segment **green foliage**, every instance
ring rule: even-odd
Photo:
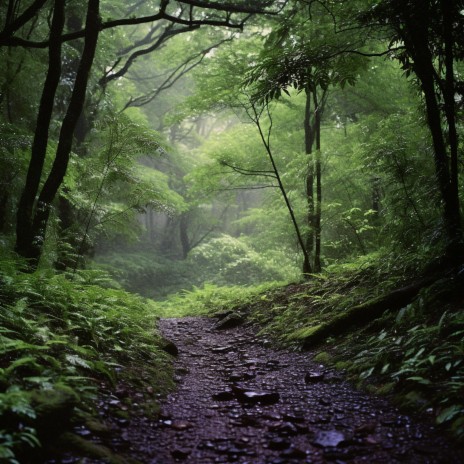
[[[226,285],[251,285],[266,281],[281,280],[288,280],[296,277],[295,267],[292,262],[285,263],[285,258],[278,253],[258,253],[243,240],[226,235],[222,235],[194,248],[188,257],[188,265],[201,272],[205,281],[221,286]]]
[[[348,85],[354,85],[359,77],[360,70],[366,66],[367,60],[360,55],[343,53],[346,48],[346,38],[337,33],[334,27],[332,19],[326,12],[322,5],[316,4],[311,7],[311,13],[302,8],[298,15],[290,17],[282,17],[281,23],[277,25],[269,36],[257,62],[246,75],[245,86],[250,87],[256,100],[268,102],[281,97],[283,93],[290,95],[289,89],[293,87],[299,92],[310,90],[314,92],[318,89],[325,91],[332,87],[339,87],[343,88]]]
[[[12,230],[14,215],[14,207],[19,199],[20,192],[18,180],[23,178],[27,165],[31,142],[30,134],[21,128],[11,124],[2,124],[0,120],[0,231],[4,232]]]
[[[377,333],[365,339],[358,339],[356,348],[358,352],[350,369],[351,373],[364,380],[374,377],[378,383],[385,384],[393,382],[395,392],[401,393],[400,402],[431,412],[435,415],[437,423],[448,425],[459,438],[464,437],[464,402],[462,401],[464,389],[464,337],[464,317],[462,309],[462,302],[459,298],[459,283],[445,279],[423,290],[413,303],[403,308],[396,314],[384,317],[382,324],[384,328]]]
[[[428,163],[432,149],[430,139],[414,112],[402,114],[393,114],[381,120],[370,118],[364,129],[365,142],[361,149],[363,155],[365,168],[376,178],[377,186],[383,193],[380,215],[384,222],[382,233],[384,241],[389,239],[406,248],[427,245],[437,240],[439,232],[439,199],[434,177],[433,165]]]
[[[148,378],[157,391],[164,392],[170,385],[170,377],[166,354],[160,350],[160,338],[155,331],[156,307],[149,301],[111,287],[113,283],[102,271],[83,271],[71,276],[45,271],[38,271],[32,275],[18,272],[18,263],[5,257],[0,262],[0,361],[0,415],[3,426],[0,436],[0,456],[11,463],[17,462],[22,454],[39,445],[38,437],[43,435],[43,417],[51,408],[68,410],[70,416],[81,410],[91,411],[99,381],[115,383],[118,379],[115,367],[124,365],[123,376],[141,384]]]
[[[322,351],[314,359],[318,361],[333,364],[347,371],[349,379],[373,392],[393,394],[401,405],[422,410],[434,415],[438,424],[445,424],[460,440],[464,435],[464,404],[462,400],[464,391],[464,319],[461,283],[454,279],[445,278],[422,290],[413,303],[395,312],[387,312],[364,329],[354,329],[346,336],[326,339]],[[426,260],[421,261],[416,254],[402,256],[376,253],[362,257],[355,261],[329,266],[326,273],[313,277],[311,281],[303,284],[292,284],[264,292],[248,302],[241,310],[248,313],[249,319],[259,324],[263,335],[274,338],[283,345],[298,348],[304,340],[324,324],[344,316],[351,308],[383,295],[419,274]]]
[[[93,155],[84,158],[75,156],[71,159],[70,168],[65,179],[63,195],[71,203],[84,224],[88,226],[89,230],[80,231],[81,237],[90,231],[95,241],[95,236],[115,237],[119,234],[135,240],[141,232],[136,216],[148,207],[154,210],[170,212],[176,209],[182,209],[183,202],[181,197],[169,189],[167,175],[147,166],[142,167],[140,163],[143,159],[155,159],[165,155],[167,147],[161,135],[146,127],[136,124],[125,116],[110,114],[97,125],[87,143],[87,150]]]
[[[185,262],[168,258],[152,249],[129,252],[113,252],[98,256],[93,266],[107,270],[127,291],[135,292],[149,298],[163,298],[170,294],[192,286],[192,282],[194,270],[190,271],[190,269]]]
[[[158,252],[153,248],[147,248],[141,251],[118,253],[113,252],[98,256],[94,263],[95,267],[108,271],[123,288],[132,292],[136,292],[146,297],[159,299],[182,290],[188,290],[206,284],[220,287],[240,285],[251,286],[274,281],[288,281],[298,278],[298,271],[294,262],[279,251],[257,252],[248,242],[245,238],[237,238],[227,235],[222,235],[206,241],[193,249],[185,260],[173,259]]]
[[[162,312],[163,317],[179,317],[199,315],[212,315],[226,311],[232,310],[238,307],[245,307],[254,301],[258,298],[262,298],[264,294],[282,285],[282,282],[271,282],[264,284],[246,287],[240,286],[233,286],[221,287],[211,284],[205,284],[201,287],[196,287],[190,291],[184,291],[172,295],[166,300],[162,302],[156,303],[158,311]]]

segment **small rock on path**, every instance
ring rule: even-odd
[[[146,418],[126,430],[126,438],[130,446],[130,456],[148,464],[166,464],[184,462],[192,464],[226,463],[231,462],[265,464],[294,463],[464,463],[463,455],[430,424],[417,421],[401,413],[385,400],[355,390],[337,373],[310,360],[308,354],[272,350],[259,342],[251,329],[243,326],[219,331],[215,329],[215,320],[206,318],[161,319],[160,327],[165,337],[174,342],[178,349],[178,356],[175,362],[178,387],[164,402],[160,419],[153,422]]]

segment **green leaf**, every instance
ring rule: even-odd
[[[464,409],[462,405],[454,405],[445,409],[437,416],[436,420],[438,424],[442,424],[443,423],[451,420],[463,412],[464,412]]]
[[[408,377],[407,380],[411,380],[420,384],[425,385],[429,385],[433,383],[428,379],[424,378],[420,376],[411,376],[413,377]]]

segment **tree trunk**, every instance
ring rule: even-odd
[[[316,174],[316,204],[314,221],[315,237],[314,268],[315,272],[321,272],[321,216],[322,194],[321,171],[321,126],[322,100],[318,102],[316,91],[313,95],[315,107],[315,128],[316,150],[315,164]]]
[[[189,241],[188,232],[189,216],[188,212],[182,214],[180,218],[179,225],[179,229],[180,239],[182,250],[182,257],[185,261],[191,248],[190,239]]]
[[[43,243],[43,236],[36,234],[32,227],[35,201],[38,191],[43,169],[49,137],[49,130],[56,92],[61,74],[61,42],[60,38],[64,27],[64,0],[55,0],[50,35],[49,59],[48,70],[43,89],[39,107],[37,121],[31,152],[31,157],[24,187],[17,210],[16,233],[16,242],[15,249],[18,254],[26,258],[30,259],[37,254],[35,248]]]
[[[305,245],[308,256],[312,256],[314,249],[314,235],[315,231],[314,224],[314,162],[312,154],[312,149],[314,141],[314,130],[311,124],[311,91],[307,87],[306,92],[305,114],[304,123],[305,147],[305,152],[308,159],[307,163],[306,182],[307,219],[308,230],[305,239]],[[305,260],[303,267],[303,273],[306,274],[312,272],[310,263]]]
[[[72,146],[74,132],[83,107],[90,71],[92,66],[99,34],[100,21],[99,14],[99,0],[89,0],[87,13],[85,35],[85,43],[68,108],[62,124],[54,162],[49,175],[40,193],[32,221],[32,225],[28,239],[18,250],[22,250],[22,255],[28,259],[32,270],[36,268],[41,255],[52,202],[53,201],[66,173]],[[38,241],[35,237],[41,237]]]
[[[445,57],[446,67],[445,89],[442,93],[445,104],[445,114],[450,129],[451,165],[451,174],[450,170],[450,157],[448,153],[441,118],[441,112],[436,93],[436,84],[439,89],[441,83],[436,81],[433,57],[430,50],[428,29],[429,13],[425,2],[413,3],[412,10],[406,20],[406,27],[403,33],[403,38],[407,49],[414,61],[413,65],[415,73],[419,80],[424,96],[426,107],[427,121],[433,139],[435,171],[443,205],[443,219],[445,231],[448,240],[447,249],[448,256],[453,259],[462,259],[462,231],[457,181],[457,136],[455,131],[454,110],[454,103],[450,103],[450,98],[454,99],[452,67],[452,58],[450,63],[450,56]],[[451,55],[450,44],[446,42],[445,46],[447,55]],[[445,41],[449,42],[449,35],[445,34]],[[444,12],[448,6],[443,5]],[[452,90],[453,96],[448,95]]]

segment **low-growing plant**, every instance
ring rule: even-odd
[[[21,461],[31,448],[36,448],[48,438],[43,424],[62,432],[79,411],[92,411],[98,384],[102,382],[113,384],[123,376],[142,383],[144,377],[150,377],[150,384],[159,394],[171,387],[171,375],[166,353],[161,350],[161,337],[155,332],[156,306],[150,301],[111,286],[114,284],[107,274],[95,271],[80,271],[72,276],[43,270],[30,274],[20,273],[16,261],[4,259],[0,264],[0,421],[2,425],[0,433],[0,460],[14,464]],[[61,411],[59,420],[46,420],[51,411]],[[117,375],[115,367],[124,368]]]

